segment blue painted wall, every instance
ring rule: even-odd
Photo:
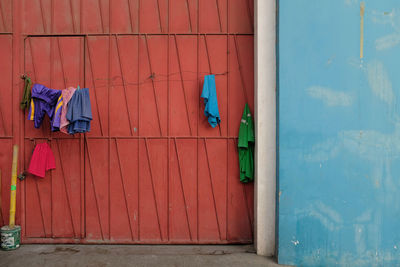
[[[302,266],[400,266],[400,105],[400,0],[366,0],[364,20],[364,58],[360,59],[360,0],[279,0],[279,146],[278,257],[280,263]]]

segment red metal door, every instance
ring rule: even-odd
[[[35,129],[32,122],[25,119],[23,123],[24,135],[24,169],[27,169],[34,145],[43,142],[49,142],[55,157],[57,168],[53,171],[48,171],[44,179],[29,175],[24,183],[24,212],[25,238],[66,238],[77,239],[81,238],[82,217],[83,189],[82,185],[83,177],[81,170],[84,161],[81,159],[82,143],[80,136],[68,136],[64,134],[50,132],[50,127],[47,115],[40,129]],[[30,76],[35,83],[43,84],[51,88],[59,89],[80,84],[84,85],[83,74],[84,58],[83,53],[84,41],[83,37],[27,37],[25,41],[25,73]]]
[[[22,0],[20,5],[14,5],[14,26],[13,37],[22,41],[13,43],[10,36],[0,37],[1,55],[6,63],[13,61],[9,51],[16,57],[18,51],[23,51],[24,67],[17,75],[25,70],[35,81],[53,88],[81,85],[90,88],[93,117],[91,132],[85,135],[68,136],[58,133],[50,133],[48,120],[39,131],[25,117],[20,124],[13,124],[6,113],[3,127],[0,116],[1,154],[11,147],[13,138],[12,129],[21,129],[23,136],[24,168],[28,165],[32,148],[35,142],[49,142],[55,155],[57,168],[41,180],[30,176],[21,184],[21,212],[20,221],[23,227],[24,242],[141,243],[247,243],[253,242],[253,185],[240,185],[238,174],[237,135],[244,104],[248,103],[253,111],[253,6],[251,0],[52,0]],[[211,73],[216,75],[217,93],[222,121],[221,126],[214,129],[210,127],[204,115],[204,104],[200,97],[204,76]],[[11,108],[5,99],[11,97],[10,87],[0,87],[1,100],[0,115],[11,111],[20,112],[15,107]],[[0,167],[11,165],[9,158],[0,156]],[[1,72],[3,80],[11,82],[12,73]],[[20,83],[14,105],[22,92]],[[10,182],[4,179],[3,188]],[[3,204],[8,199],[3,193]],[[2,177],[10,177],[7,171]]]

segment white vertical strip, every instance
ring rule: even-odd
[[[255,52],[254,56],[255,60],[255,130],[256,134],[255,157],[255,245],[258,255],[271,256],[275,254],[275,220],[276,198],[276,9],[276,0],[255,0]]]

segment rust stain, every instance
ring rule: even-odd
[[[363,57],[363,52],[364,34],[364,20],[365,6],[365,2],[361,2],[360,5],[360,59],[364,58]]]

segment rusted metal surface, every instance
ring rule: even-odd
[[[10,168],[11,164],[8,155],[14,142],[19,142],[23,152],[22,166],[27,169],[34,143],[49,142],[55,155],[57,168],[41,179],[30,176],[22,183],[17,221],[23,226],[23,242],[30,243],[168,243],[248,243],[253,241],[253,185],[240,185],[238,176],[237,135],[243,106],[247,101],[253,110],[253,5],[251,0],[57,0],[32,0],[10,1],[0,0],[0,63],[2,83],[0,87],[0,167],[3,171],[2,192],[3,207],[9,205],[4,190],[9,187]],[[18,108],[22,85],[18,77],[25,72],[36,82],[58,89],[73,86],[90,87],[93,117],[91,132],[84,135],[69,136],[49,132],[49,122],[46,118],[41,129],[35,129]],[[219,105],[222,121],[220,126],[212,130],[203,114],[204,106],[200,97],[203,79],[206,74],[215,74]],[[18,60],[12,70],[13,58]],[[10,119],[18,115],[21,121]],[[8,217],[3,208],[4,221]]]

